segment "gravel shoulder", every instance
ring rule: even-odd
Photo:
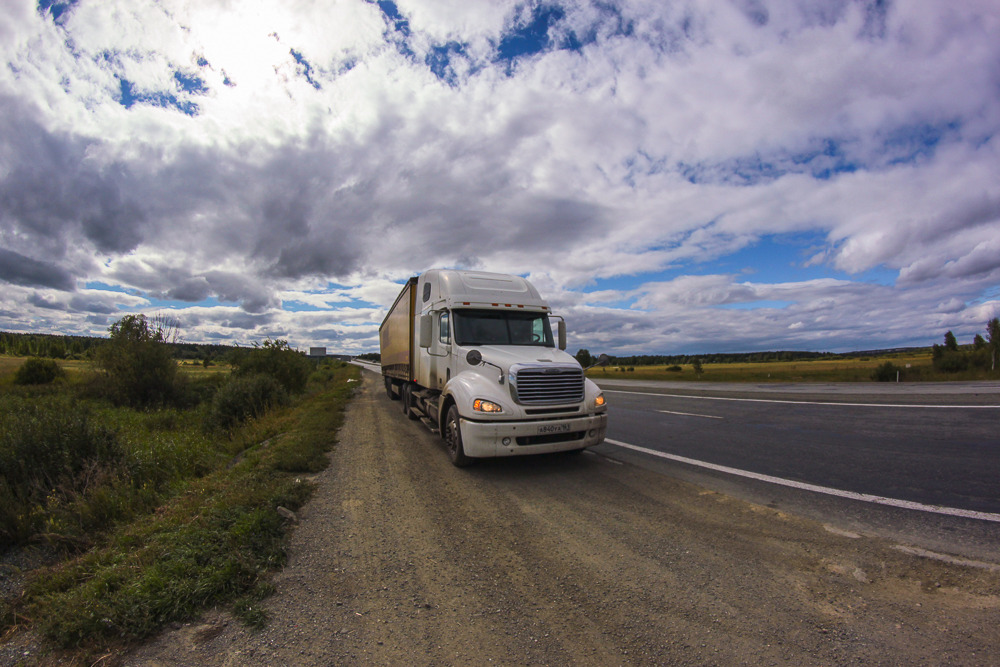
[[[899,551],[886,541],[827,530],[821,524],[739,500],[597,454],[490,461],[460,471],[450,465],[439,439],[405,417],[383,394],[378,376],[366,371],[326,470],[316,477],[317,493],[299,514],[287,567],[275,577],[276,594],[264,602],[271,620],[265,629],[254,633],[217,610],[195,623],[169,630],[121,658],[127,665],[532,664],[905,664],[994,664],[1000,641],[1000,571],[939,562]]]

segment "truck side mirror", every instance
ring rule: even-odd
[[[481,364],[483,360],[481,352],[478,350],[474,349],[469,351],[466,357],[467,363],[472,366],[477,366]]]
[[[565,321],[561,320],[558,323],[558,345],[560,350],[566,350],[567,346],[567,330],[566,326]]]
[[[419,345],[420,348],[430,348],[432,343],[433,333],[433,316],[429,314],[420,316]]]
[[[608,355],[602,353],[594,363],[583,369],[585,371],[598,366],[605,366],[610,363],[610,359]]]

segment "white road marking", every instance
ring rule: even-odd
[[[900,545],[895,545],[893,548],[908,554],[920,557],[937,560],[953,564],[985,569],[995,572],[1000,572],[1000,565],[973,560],[961,559],[956,557],[919,548]]]
[[[909,404],[858,403],[836,402],[801,401],[791,400],[721,397],[709,396],[698,396],[606,389],[601,389],[605,393],[614,393],[689,399],[751,402],[813,405],[864,407],[943,409],[1000,409],[1000,405],[943,405]]]
[[[699,414],[692,413],[671,411],[665,410],[657,410],[661,413],[688,416],[707,418],[716,419],[724,419],[720,416],[716,416]]]
[[[965,518],[969,518],[1000,523],[1000,514],[938,506],[831,488],[772,476],[719,465],[667,453],[610,439],[605,439],[606,443],[658,457],[716,471],[774,484],[844,498],[888,506]]]

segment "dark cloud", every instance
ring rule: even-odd
[[[252,331],[271,324],[275,318],[273,314],[269,313],[258,314],[248,313],[240,313],[238,314],[233,314],[227,317],[223,317],[219,324],[222,327],[230,329],[240,329]]]
[[[207,299],[211,293],[211,289],[207,280],[203,275],[182,280],[180,284],[170,287],[166,292],[167,297],[173,300],[192,302],[198,302]]]
[[[97,144],[97,140],[87,139],[64,132],[49,131],[37,122],[35,113],[18,101],[0,97],[0,155],[6,164],[0,183],[0,218],[5,226],[19,229],[31,242],[60,256],[64,254],[67,245],[82,237],[103,252],[126,252],[137,247],[143,241],[146,216],[137,200],[125,194],[131,189],[130,174],[126,165],[118,164],[105,171],[87,157],[88,148]]]
[[[33,293],[28,298],[28,303],[34,306],[50,310],[67,310],[66,305],[60,302],[51,299],[43,295],[37,293]]]
[[[99,315],[90,315],[85,318],[85,321],[89,323],[101,327],[106,327],[111,320],[107,317]]]
[[[77,295],[70,299],[69,306],[77,311],[94,314],[105,315],[111,315],[119,312],[118,306],[111,300],[91,296]]]
[[[70,272],[54,264],[33,259],[12,251],[0,248],[0,280],[19,285],[39,287],[48,287],[64,291],[73,291],[75,287],[75,282]]]

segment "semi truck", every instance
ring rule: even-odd
[[[432,269],[408,280],[380,326],[381,369],[387,397],[399,402],[408,418],[423,421],[431,430],[440,433],[452,463],[460,468],[482,458],[561,452],[580,452],[605,440],[608,404],[599,387],[585,376],[584,369],[566,350],[566,321],[555,315],[533,285],[520,276],[473,271]]]

